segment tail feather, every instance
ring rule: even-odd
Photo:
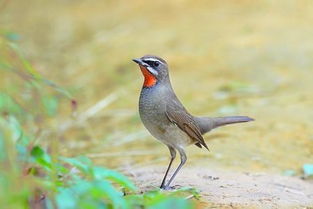
[[[246,116],[228,116],[226,117],[216,117],[212,118],[208,117],[195,117],[195,121],[196,121],[199,127],[202,134],[204,134],[215,128],[226,125],[237,123],[240,123],[247,122],[255,120],[251,118]]]
[[[251,118],[246,116],[229,116],[225,117],[219,117],[213,118],[213,120],[215,127],[213,128],[226,125],[235,123],[239,123],[252,121],[255,120]]]

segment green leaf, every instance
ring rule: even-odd
[[[88,158],[84,156],[80,156],[75,158],[71,158],[61,157],[60,160],[62,160],[64,162],[68,163],[77,168],[82,172],[85,174],[91,174],[92,170],[91,171],[92,163],[89,158]]]
[[[6,32],[5,35],[6,38],[11,41],[17,41],[21,39],[20,35],[16,33],[12,32]]]
[[[134,208],[142,208],[143,205],[145,205],[144,202],[144,198],[142,194],[128,194],[130,195],[126,195],[124,198],[128,204],[129,205],[133,207]]]
[[[56,97],[50,96],[43,96],[42,98],[42,102],[48,115],[50,116],[54,116],[57,112],[58,106],[58,101]]]
[[[56,197],[56,203],[58,207],[58,209],[76,209],[77,207],[76,208],[78,200],[78,199],[70,188],[61,188],[59,192]]]
[[[181,198],[173,197],[171,198],[166,198],[162,199],[158,202],[154,204],[147,207],[147,209],[170,209],[174,208],[185,209],[191,209],[193,208],[193,204],[189,201]]]
[[[123,194],[115,189],[109,182],[97,180],[95,183],[94,187],[93,187],[91,192],[94,196],[98,192],[102,194],[112,201],[112,204],[113,208],[120,209],[126,209],[127,207],[127,205],[124,199],[123,198]]]
[[[296,175],[296,171],[290,169],[288,170],[283,171],[283,175],[286,176],[295,176]]]
[[[21,127],[18,121],[15,117],[11,116],[9,116],[8,121],[7,119],[8,123],[8,124],[11,130],[12,135],[11,136],[13,141],[15,142],[19,140],[23,136],[23,132]]]
[[[59,192],[56,197],[58,208],[64,209],[81,208],[83,209],[88,208],[96,208],[94,209],[102,208],[106,208],[107,205],[111,205],[112,208],[121,209],[127,209],[127,202],[123,199],[123,194],[115,189],[109,182],[101,180],[89,181],[84,180],[80,180],[75,182],[75,184],[68,188],[62,188]]]
[[[52,167],[52,163],[51,158],[41,147],[37,146],[34,146],[31,151],[31,155],[36,162],[42,166],[47,169],[51,169]]]
[[[4,135],[2,131],[0,133],[0,160],[4,160],[6,157],[7,153],[4,139]]]
[[[128,189],[133,191],[137,189],[135,185],[125,176],[121,174],[118,172],[112,170],[106,169],[102,167],[97,167],[97,166],[93,168],[93,170],[94,178],[99,180],[100,179],[107,179],[111,180]]]
[[[126,188],[126,189],[133,190],[131,191],[136,190],[135,186],[128,178],[121,174],[117,172],[101,167],[95,166],[93,167],[91,162],[89,158],[81,156],[80,157],[74,158],[63,158],[65,157],[60,158],[62,161],[70,164],[74,166],[84,173],[84,174],[91,175],[91,177],[97,180],[108,179],[113,181]]]
[[[309,177],[313,176],[313,164],[304,164],[303,166],[303,170],[305,177]]]
[[[0,69],[3,69],[7,71],[7,70],[11,70],[12,69],[12,65],[9,63],[8,63],[5,61],[1,59],[0,62]]]
[[[37,70],[34,68],[32,66],[29,61],[25,58],[21,50],[18,45],[12,42],[9,42],[8,44],[13,51],[17,54],[22,62],[23,65],[26,71],[30,74],[37,80],[41,80],[42,78],[41,74],[39,74]]]
[[[0,111],[13,113],[14,114],[19,114],[23,113],[23,111],[21,107],[14,101],[14,99],[7,94],[5,93],[1,93],[0,91]]]
[[[193,203],[188,200],[187,200],[182,197],[185,192],[191,193],[195,193],[197,192],[193,189],[189,188],[183,188],[181,189],[173,192],[169,192],[160,190],[156,190],[148,192],[143,195],[144,201],[144,205],[148,207],[146,208],[153,209],[174,208],[178,208],[189,209],[194,208]]]

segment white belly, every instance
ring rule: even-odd
[[[194,143],[192,139],[183,131],[175,125],[170,125],[172,126],[168,126],[163,134],[155,134],[158,136],[155,136],[156,138],[165,144],[166,144],[175,148],[176,147],[185,147],[189,145]]]

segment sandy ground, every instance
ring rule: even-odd
[[[296,177],[290,177],[261,173],[236,172],[223,170],[211,170],[199,167],[189,167],[184,169],[178,175],[172,186],[177,187],[188,186],[196,188],[200,191],[202,204],[204,208],[208,207],[217,208],[313,208],[313,182],[305,181]],[[165,168],[157,167],[145,167],[131,173],[132,178],[143,191],[152,189],[159,185]]]

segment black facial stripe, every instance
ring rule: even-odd
[[[152,67],[156,67],[161,63],[159,61],[145,60],[142,61],[144,62],[150,66]]]

